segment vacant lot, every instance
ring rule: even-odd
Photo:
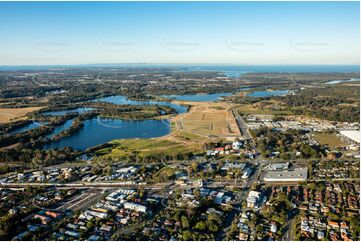
[[[314,137],[316,141],[323,145],[328,145],[334,147],[341,147],[345,145],[345,143],[339,138],[334,134],[322,133],[316,133]]]
[[[232,113],[230,111],[231,106],[226,103],[217,103],[195,102],[196,103],[188,102],[183,103],[192,106],[189,112],[178,116],[171,120],[176,124],[176,127],[180,130],[207,137],[240,137],[240,132]]]
[[[25,116],[27,113],[31,112],[36,111],[42,108],[43,107],[30,107],[28,108],[0,108],[0,123],[5,123],[17,120]]]
[[[180,155],[185,155],[191,153],[197,154],[198,153],[202,153],[203,151],[202,147],[203,143],[197,143],[187,140],[189,138],[178,133],[168,136],[158,138],[150,139],[138,139],[116,140],[110,142],[115,145],[113,148],[107,148],[97,151],[98,155],[104,155],[104,157],[110,157],[113,159],[123,159],[134,156],[145,160],[149,157],[163,157],[167,156],[175,158]]]

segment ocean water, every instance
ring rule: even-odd
[[[28,65],[8,66],[0,65],[0,70],[6,71],[27,70],[43,70],[60,69],[83,68],[89,68],[93,67],[104,68],[127,68],[131,67],[138,68],[169,68],[178,69],[178,68],[191,71],[217,71],[227,73],[230,75],[237,75],[249,72],[360,72],[360,65],[238,65],[230,64],[228,65],[224,64],[220,65],[214,64],[201,64],[197,65],[189,64],[133,64],[91,64],[87,65]]]

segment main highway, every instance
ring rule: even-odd
[[[242,118],[238,113],[238,111],[232,108],[231,110],[236,120],[238,126],[240,130],[242,135],[243,135],[246,140],[252,140],[252,137],[249,132]]]

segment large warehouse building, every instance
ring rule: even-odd
[[[360,131],[358,130],[344,130],[340,131],[340,133],[341,134],[350,139],[354,141],[355,142],[360,143]]]
[[[264,180],[266,182],[301,182],[306,181],[308,174],[308,168],[296,168],[292,170],[276,171],[269,171],[265,173]]]

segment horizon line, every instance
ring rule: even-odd
[[[70,64],[0,64],[0,66],[70,66],[91,65],[229,65],[248,66],[360,66],[360,63],[350,64],[256,64],[234,63],[155,63],[137,62],[133,63],[131,62],[129,63],[92,63]]]

